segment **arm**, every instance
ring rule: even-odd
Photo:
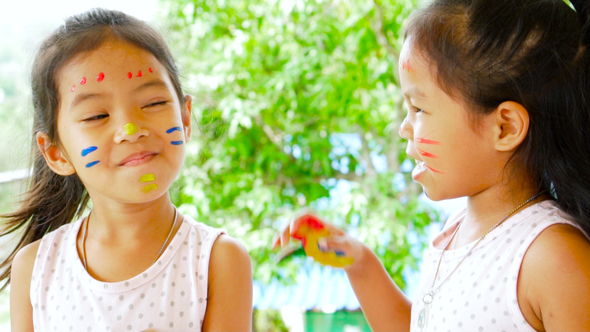
[[[252,327],[252,274],[249,254],[245,248],[236,240],[226,235],[222,235],[214,242],[209,269],[208,290],[208,302],[203,327],[203,331],[251,331]]]
[[[518,301],[522,312],[531,326],[540,331],[590,331],[590,305],[588,301],[590,297],[590,261],[587,256],[590,251],[590,244],[583,234],[571,225],[554,225],[542,232],[532,244],[525,255],[521,268],[518,283]]]
[[[12,264],[11,277],[10,306],[11,330],[15,332],[26,331],[33,331],[33,321],[32,306],[30,300],[30,290],[32,274],[35,260],[40,242],[39,240],[22,248],[16,255]]]

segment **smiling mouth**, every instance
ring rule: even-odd
[[[120,166],[126,166],[124,167],[136,166],[144,164],[152,160],[157,154],[158,153],[150,152],[143,152],[139,153],[136,153],[129,156],[122,161],[119,165]]]

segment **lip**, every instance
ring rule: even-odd
[[[153,151],[141,151],[143,152],[139,152],[131,154],[124,159],[119,163],[119,166],[136,166],[144,164],[148,162],[156,156],[158,155],[158,153]]]

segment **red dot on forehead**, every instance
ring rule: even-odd
[[[83,77],[80,82],[81,85],[83,85],[87,82],[86,77]]]
[[[142,71],[140,71],[142,70],[138,71],[137,77],[142,77]]]
[[[97,81],[99,82],[103,81],[105,76],[103,72],[99,73],[97,77]]]
[[[71,92],[74,92],[76,88],[76,85],[73,85],[71,89]]]
[[[153,70],[150,66],[149,71],[151,73],[153,73]]]
[[[129,71],[127,75],[130,80],[133,76],[134,75],[130,72]]]

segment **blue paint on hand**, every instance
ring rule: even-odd
[[[94,166],[100,162],[101,161],[95,161],[91,162],[87,164],[86,163],[86,168],[90,168],[90,167]]]
[[[97,150],[97,147],[95,146],[91,146],[91,147],[84,149],[81,154],[82,156],[83,157],[96,150]]]
[[[181,145],[185,142],[181,141],[172,141],[171,144],[176,145]]]
[[[182,128],[180,127],[174,127],[169,129],[165,132],[169,134],[175,131],[182,131]]]

